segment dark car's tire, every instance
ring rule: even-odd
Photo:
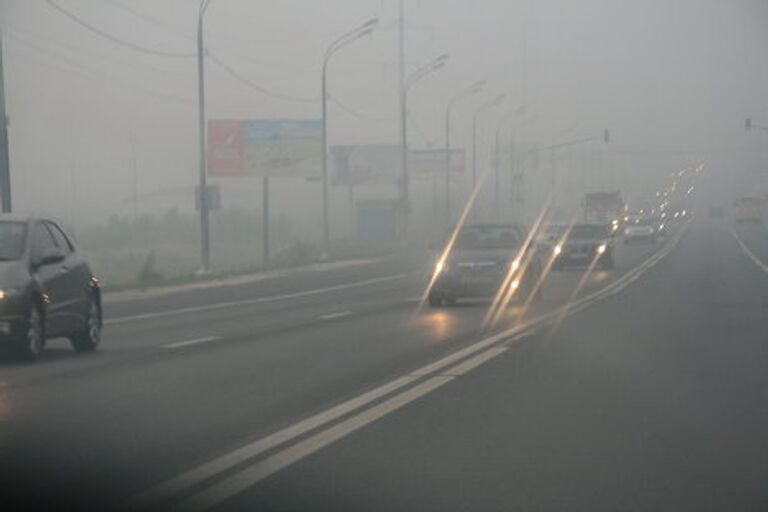
[[[70,339],[73,349],[78,352],[87,352],[94,351],[98,346],[101,340],[102,319],[101,314],[101,305],[97,295],[89,297],[89,304],[88,315],[86,319],[85,326],[82,330],[72,335]]]
[[[430,307],[435,308],[442,307],[443,305],[443,300],[442,296],[439,295],[434,293],[429,293],[428,296],[428,302],[430,306]]]
[[[23,359],[27,361],[35,361],[41,357],[45,347],[45,329],[44,314],[40,306],[32,304],[26,318],[24,333],[17,341],[15,345],[16,353]]]

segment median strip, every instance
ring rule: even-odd
[[[104,320],[104,324],[109,325],[139,320],[144,320],[168,316],[226,309],[232,307],[279,301],[316,295],[365,286],[401,279],[409,275],[403,273],[364,280],[286,294],[253,298],[236,301],[228,301],[148,313]]]

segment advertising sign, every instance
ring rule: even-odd
[[[424,149],[420,150],[410,150],[409,169],[413,175],[429,174],[434,173],[445,173],[446,165],[446,159],[445,150],[437,149]],[[465,170],[465,153],[463,149],[452,149],[450,152],[450,172],[453,174],[462,174]]]
[[[208,173],[212,176],[254,176],[299,177],[315,176],[320,172],[322,153],[322,122],[318,120],[208,120]]]
[[[401,177],[401,159],[400,146],[396,144],[365,144],[361,145],[342,145],[330,147],[330,164],[332,171],[332,183],[336,185],[383,184],[398,184]],[[434,173],[444,174],[445,170],[445,150],[410,150],[409,155],[409,172],[412,177],[417,177]],[[462,174],[465,170],[465,154],[463,149],[451,150],[451,171],[452,175]]]
[[[332,183],[336,185],[381,184],[397,184],[400,177],[400,146],[396,144],[372,144],[368,145],[342,145],[330,147],[330,163],[332,170]]]

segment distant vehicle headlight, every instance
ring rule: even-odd
[[[597,250],[598,254],[604,254],[607,248],[607,245],[604,243],[597,247]]]
[[[516,279],[517,280],[513,280],[510,284],[511,289],[516,290],[519,286],[520,282]]]
[[[562,251],[562,247],[561,244],[558,244],[554,246],[553,251],[554,255],[556,256],[560,255]]]
[[[510,266],[512,271],[517,271],[520,266],[520,260],[518,259],[516,259],[512,261]]]
[[[447,265],[445,261],[441,259],[436,263],[435,270],[435,275],[440,274],[446,270],[447,270]]]
[[[8,288],[4,289],[0,289],[0,300],[3,300],[8,298],[19,293],[20,290],[17,288]]]

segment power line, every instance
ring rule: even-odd
[[[234,78],[245,85],[261,93],[274,98],[292,102],[307,103],[314,103],[319,101],[319,97],[312,98],[289,95],[281,93],[268,89],[253,82],[239,73],[239,72],[224,62],[216,55],[207,50],[207,55],[211,61],[225,71]]]
[[[170,58],[190,58],[195,57],[195,53],[181,53],[167,52],[144,47],[116,37],[83,20],[54,2],[53,0],[43,0],[60,13],[81,26],[105,39],[109,40],[114,43],[145,54]]]
[[[374,117],[364,114],[353,108],[341,102],[339,99],[334,96],[329,95],[329,99],[344,111],[353,116],[363,120],[374,122],[391,122],[397,119],[394,117],[385,117],[387,118]]]

